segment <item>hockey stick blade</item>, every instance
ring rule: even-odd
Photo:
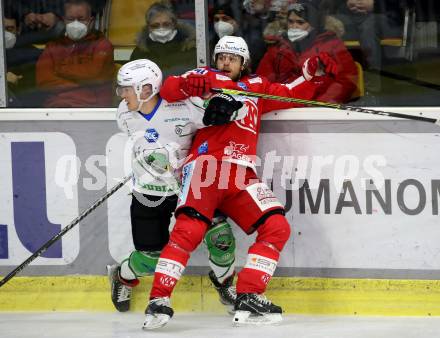
[[[440,120],[433,118],[421,116],[401,114],[401,113],[392,112],[370,109],[342,104],[332,103],[302,99],[290,97],[279,96],[260,93],[250,92],[232,89],[216,88],[211,88],[212,93],[213,92],[251,97],[255,97],[264,99],[302,104],[308,106],[314,106],[356,112],[360,113],[393,117],[410,120],[421,121],[440,125]]]
[[[22,263],[12,271],[0,281],[0,287],[1,287],[30,264],[34,260],[38,257],[42,255],[46,250],[82,220],[98,207],[112,195],[123,186],[132,178],[132,173],[122,179],[120,182],[113,187],[104,195],[93,203],[89,208],[84,211],[76,218],[65,227],[57,234],[50,239],[41,247],[37,250]]]

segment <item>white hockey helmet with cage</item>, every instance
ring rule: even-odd
[[[223,36],[217,43],[214,49],[213,57],[213,61],[215,64],[217,54],[222,53],[228,53],[238,55],[243,57],[243,64],[246,65],[248,64],[250,57],[249,49],[247,44],[242,37],[234,36]]]
[[[147,59],[139,59],[127,63],[120,68],[117,75],[117,82],[118,88],[125,87],[132,87],[141,106],[142,103],[146,102],[159,92],[162,84],[162,73],[157,64]],[[140,99],[140,94],[141,96],[143,85],[151,85],[152,93],[147,99]]]

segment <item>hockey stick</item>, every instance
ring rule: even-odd
[[[362,113],[369,114],[393,117],[426,122],[432,123],[436,124],[440,126],[440,119],[431,118],[422,116],[409,115],[398,113],[364,108],[342,104],[308,100],[296,98],[272,95],[267,94],[243,91],[231,89],[216,88],[212,88],[211,91],[216,92],[227,94],[261,98],[264,99],[288,102],[304,104],[305,105],[345,110]]]
[[[57,234],[50,239],[41,247],[22,263],[12,271],[4,278],[0,282],[0,287],[6,283],[27,266],[34,260],[42,254],[52,245],[76,225],[93,211],[130,180],[133,174],[131,174],[122,179],[120,182],[110,189],[107,193],[97,200],[87,209],[81,213],[81,214],[65,227]]]

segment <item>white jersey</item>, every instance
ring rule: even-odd
[[[117,122],[119,129],[128,135],[132,153],[132,165],[134,184],[134,189],[143,194],[159,196],[178,194],[180,187],[180,172],[191,145],[193,137],[197,129],[204,127],[202,122],[204,111],[202,99],[194,97],[187,100],[170,103],[160,98],[156,106],[150,114],[146,115],[136,111],[130,111],[125,101],[120,102],[117,113]]]

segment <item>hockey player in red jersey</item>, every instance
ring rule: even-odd
[[[205,110],[204,123],[212,126],[197,131],[187,162],[183,169],[182,187],[176,211],[176,222],[167,245],[163,250],[158,261],[143,329],[153,329],[165,325],[173,315],[170,300],[171,293],[182,274],[190,256],[203,239],[216,208],[228,216],[247,234],[257,233],[255,242],[249,249],[246,263],[238,275],[236,286],[237,295],[233,324],[237,325],[250,323],[267,324],[281,322],[282,309],[267,299],[263,294],[269,281],[274,273],[281,252],[290,235],[290,226],[284,216],[284,208],[266,184],[260,181],[256,174],[256,147],[262,114],[274,110],[295,107],[292,103],[235,97],[223,94],[214,94]],[[170,77],[165,81],[160,93],[168,102],[195,96],[207,96],[213,87],[245,90],[262,93],[306,99],[313,99],[328,83],[327,73],[335,72],[337,67],[332,59],[315,57],[306,61],[303,67],[304,77],[289,84],[269,83],[267,79],[257,76],[248,75],[246,68],[250,60],[248,48],[245,41],[239,37],[226,36],[218,41],[213,56],[216,69],[201,68],[190,71],[181,76]],[[243,105],[247,106],[247,115],[240,120],[225,124]]]
[[[192,140],[198,128],[203,128],[204,100],[196,97],[170,103],[160,97],[159,92],[162,82],[162,72],[154,62],[146,59],[132,60],[120,68],[117,77],[117,93],[122,99],[117,110],[116,118],[119,129],[127,135],[132,152],[133,190],[130,211],[131,225],[134,248],[120,263],[108,266],[108,273],[111,286],[111,299],[116,309],[122,313],[129,310],[131,300],[132,288],[139,284],[139,278],[153,273],[161,250],[168,242],[171,218],[177,204],[180,187],[180,176],[181,167],[189,152]],[[235,240],[230,226],[221,215],[217,214],[207,232],[204,240],[209,253],[209,264],[212,268],[208,275],[217,290],[221,303],[225,305],[228,311],[232,313],[235,302],[236,294],[233,284],[235,260]],[[237,115],[237,119],[246,115],[246,110],[244,106]]]

